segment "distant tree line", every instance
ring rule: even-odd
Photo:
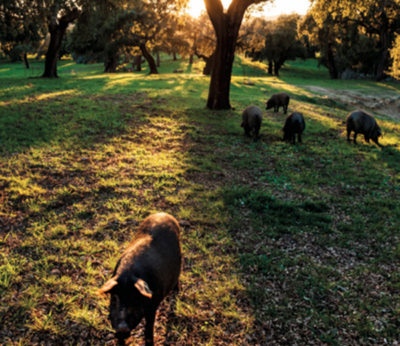
[[[207,106],[211,109],[230,109],[229,94],[234,55],[238,52],[244,53],[254,61],[266,62],[269,73],[279,76],[281,69],[288,60],[318,58],[320,65],[326,66],[332,79],[338,78],[348,69],[375,76],[378,81],[390,74],[398,78],[400,63],[400,40],[396,38],[400,30],[400,9],[399,0],[365,0],[358,2],[351,0],[314,0],[306,17],[294,13],[280,16],[276,21],[269,21],[259,16],[251,16],[269,0],[233,0],[228,9],[223,8],[221,0],[204,0],[207,10],[198,18],[192,18],[185,11],[189,0],[31,0],[27,1],[13,0],[0,0],[0,50],[14,60],[23,60],[29,69],[28,53],[46,54],[45,67],[42,77],[57,77],[57,60],[69,53],[79,62],[104,62],[104,72],[112,73],[121,70],[141,71],[143,62],[147,61],[150,74],[157,74],[160,63],[160,53],[170,54],[175,61],[177,56],[188,57],[192,64],[194,55],[205,61],[204,74],[211,76],[209,95]]]

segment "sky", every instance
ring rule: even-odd
[[[294,12],[301,14],[306,14],[308,8],[310,4],[310,0],[275,0],[275,4],[271,5],[267,5],[265,11],[265,16],[276,16],[282,14],[288,14]],[[204,0],[190,0],[190,5],[189,13],[193,16],[197,17],[201,12],[203,10],[205,10]],[[221,0],[226,9],[229,5],[232,0]]]

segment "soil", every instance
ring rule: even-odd
[[[350,108],[352,108],[370,113],[372,112],[385,118],[397,121],[400,121],[400,96],[396,93],[382,95],[372,94],[366,94],[364,90],[363,93],[352,90],[337,90],[314,86],[307,86],[306,89],[319,94],[324,94],[326,98],[330,98],[345,105]]]

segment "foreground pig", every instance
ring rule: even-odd
[[[382,136],[382,132],[375,119],[370,115],[362,111],[354,111],[348,116],[346,121],[347,127],[347,134],[348,142],[350,142],[350,135],[353,130],[354,132],[354,144],[357,144],[356,139],[358,134],[364,134],[365,142],[370,143],[371,138],[376,144],[380,146],[378,142],[378,137]]]
[[[165,213],[150,216],[143,221],[138,230],[137,234],[119,259],[111,279],[99,290],[99,294],[109,293],[111,296],[109,317],[116,332],[116,337],[122,345],[130,335],[131,330],[135,328],[144,317],[146,321],[145,332],[145,346],[154,346],[153,334],[156,311],[160,303],[171,291],[179,289],[179,278],[181,270],[182,257],[180,239],[180,228],[175,218]]]
[[[289,95],[283,92],[280,93],[272,95],[270,99],[266,102],[266,110],[268,110],[272,108],[274,108],[274,112],[279,112],[279,108],[283,106],[284,112],[284,114],[287,114],[287,110],[289,105],[290,99]]]
[[[284,136],[283,140],[286,140],[293,141],[293,144],[295,144],[295,135],[298,134],[298,142],[302,142],[301,136],[305,129],[305,122],[304,118],[302,114],[298,112],[294,112],[286,118],[284,126],[282,130],[284,132]]]
[[[259,132],[261,127],[262,121],[262,112],[260,108],[256,106],[250,106],[244,110],[242,114],[242,122],[240,126],[244,128],[245,134],[246,136],[250,136],[250,131],[253,131],[253,135],[254,141],[257,141],[259,136]]]

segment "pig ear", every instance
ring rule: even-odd
[[[110,293],[111,289],[117,285],[119,283],[114,279],[116,278],[111,278],[113,279],[108,280],[104,285],[98,292],[97,294],[100,295],[105,295],[106,293]]]
[[[135,286],[143,296],[145,296],[151,299],[152,297],[153,292],[150,289],[147,283],[141,279],[138,279],[136,283],[135,282]]]

